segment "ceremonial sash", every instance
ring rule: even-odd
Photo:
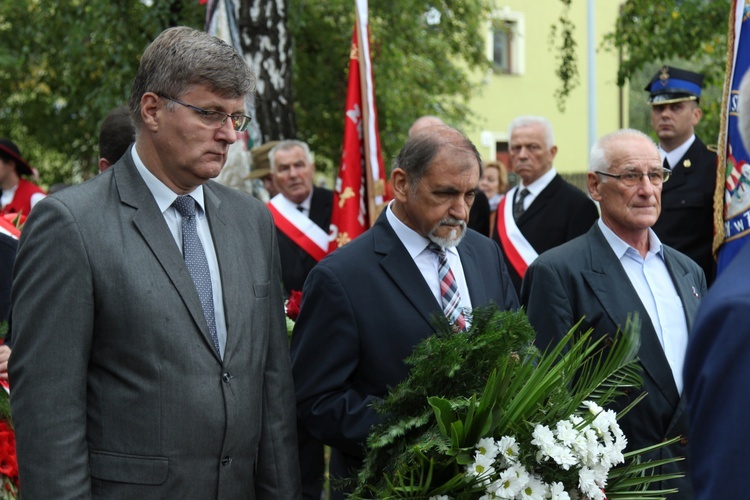
[[[503,251],[517,274],[522,278],[525,274],[527,268],[539,255],[525,238],[516,224],[513,215],[513,200],[517,187],[513,187],[503,198],[498,206],[497,214],[497,227],[498,235]]]
[[[318,262],[327,255],[329,238],[327,233],[313,221],[298,210],[296,205],[285,198],[281,193],[270,200],[268,206],[272,214],[277,229],[287,236],[297,245],[304,250]]]

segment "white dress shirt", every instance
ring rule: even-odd
[[[439,305],[442,307],[440,281],[438,273],[439,259],[438,255],[428,248],[430,240],[422,236],[404,224],[393,212],[391,207],[392,201],[386,208],[387,220],[417,266]],[[459,254],[456,247],[445,248],[447,259],[456,281],[460,298],[460,307],[467,313],[471,311],[471,301],[464,272]],[[469,325],[469,316],[467,316],[467,329]]]
[[[527,209],[536,198],[549,184],[557,174],[557,173],[553,165],[549,170],[536,180],[527,186],[524,186],[522,181],[519,183],[518,188],[514,194],[514,200],[511,200],[515,203],[519,194],[524,188],[528,190],[529,194],[523,199],[524,211]]]

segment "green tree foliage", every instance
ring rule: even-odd
[[[147,44],[161,31],[167,27],[180,24],[202,27],[205,10],[197,2],[157,1],[151,6],[132,0],[95,1],[75,0],[0,1],[0,136],[12,138],[30,162],[40,170],[42,184],[81,180],[96,172],[98,155],[98,130],[102,119],[111,108],[126,103],[141,53]]]
[[[147,44],[164,28],[180,24],[202,28],[206,9],[198,1],[72,0],[31,0],[0,2],[0,136],[14,139],[30,162],[40,170],[42,183],[81,181],[96,172],[98,127],[109,109],[126,102],[140,55]],[[387,163],[399,148],[412,121],[422,114],[435,114],[458,126],[468,123],[466,103],[472,91],[467,70],[486,64],[483,49],[483,25],[488,7],[486,0],[400,0],[396,6],[393,2],[370,2],[370,25],[381,138]],[[287,0],[289,26],[294,48],[294,89],[299,138],[308,140],[318,155],[337,167],[342,141],[350,45],[354,21],[354,4],[349,0],[330,0],[323,2]],[[428,24],[426,14],[431,8],[440,13],[440,22]]]
[[[621,13],[614,32],[606,37],[605,48],[619,51],[623,56],[618,75],[618,82],[621,86],[628,80],[631,85],[631,126],[644,130],[650,130],[650,107],[646,102],[647,95],[643,89],[660,67],[665,64],[692,70],[705,74],[701,104],[703,118],[696,128],[696,133],[708,143],[715,143],[718,136],[722,95],[726,64],[728,23],[732,4],[732,0],[665,0],[657,2],[650,0],[627,0],[622,4]]]
[[[474,90],[468,70],[490,67],[484,52],[485,35],[489,6],[485,0],[400,0],[396,2],[370,1],[369,19],[378,117],[384,159],[387,165],[403,144],[409,127],[415,119],[424,114],[436,115],[456,126],[464,126],[470,123],[467,103]],[[355,18],[352,0],[330,0],[323,2],[289,0],[289,28],[294,41],[294,83],[298,137],[309,141],[314,151],[338,166],[342,142],[350,47]]]

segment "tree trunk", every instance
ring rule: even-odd
[[[258,76],[258,82],[255,103],[256,117],[262,138],[261,143],[269,141],[296,137],[296,123],[293,105],[292,86],[292,57],[291,40],[287,26],[287,11],[286,0],[240,0],[239,27],[242,48],[253,70]]]

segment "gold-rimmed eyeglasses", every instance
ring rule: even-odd
[[[230,119],[234,130],[238,132],[246,131],[250,123],[251,118],[245,115],[233,115],[219,111],[213,110],[205,110],[196,106],[188,104],[179,100],[166,96],[159,96],[191,109],[197,113],[205,124],[217,128],[223,127],[227,120]]]
[[[654,186],[660,186],[669,179],[672,171],[662,168],[661,169],[645,172],[631,171],[620,174],[612,174],[600,171],[596,171],[595,173],[605,176],[617,179],[627,186],[633,187],[638,185],[643,177],[647,177],[650,183]]]

